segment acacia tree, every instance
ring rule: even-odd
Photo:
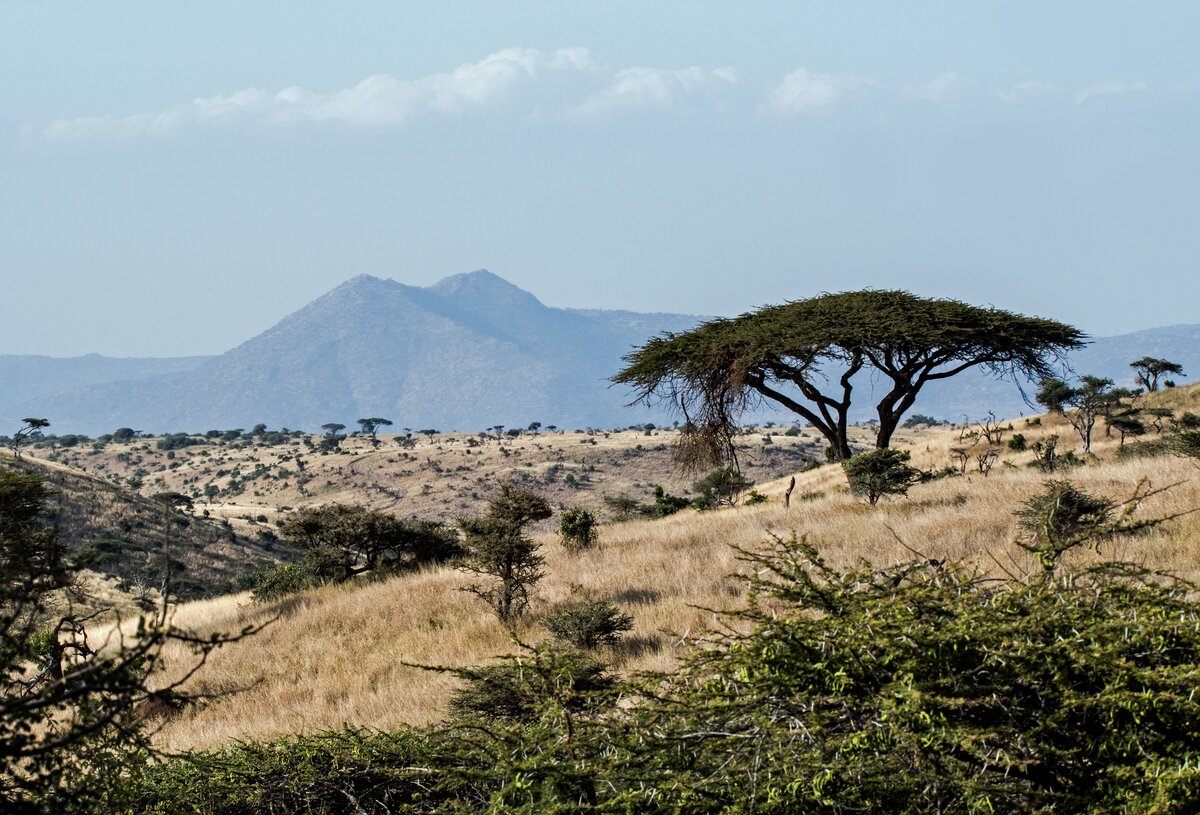
[[[14,434],[11,447],[15,458],[20,458],[20,445],[26,438],[31,436],[43,429],[50,426],[50,422],[44,418],[28,417],[23,419],[23,426]]]
[[[374,446],[379,446],[376,435],[379,427],[390,426],[394,423],[386,418],[374,417],[369,418],[361,418],[357,420],[363,432],[369,435],[371,441]]]
[[[1122,406],[1123,400],[1137,396],[1138,391],[1122,388],[1115,388],[1112,380],[1085,374],[1080,379],[1078,386],[1072,386],[1057,378],[1048,378],[1042,382],[1036,397],[1037,401],[1051,411],[1065,416],[1079,436],[1085,453],[1090,452],[1093,430],[1098,417],[1112,417]]]
[[[1134,369],[1137,382],[1148,392],[1157,392],[1159,377],[1166,374],[1183,375],[1182,365],[1160,358],[1144,357],[1129,364]]]
[[[812,424],[826,439],[840,461],[852,456],[847,435],[855,376],[861,372],[878,371],[891,386],[875,405],[879,423],[875,446],[885,449],[905,412],[912,407],[923,385],[978,367],[996,376],[1045,379],[1066,351],[1081,346],[1085,335],[1071,326],[1051,320],[1014,314],[1000,309],[975,307],[954,300],[923,298],[904,291],[866,290],[832,294],[762,308],[733,319],[713,319],[688,332],[659,335],[625,358],[628,364],[613,381],[634,387],[636,403],[669,402],[682,411],[691,431],[683,435],[677,453],[682,464],[697,468],[728,460],[733,455],[732,434],[738,417],[764,400],[788,408]]]
[[[387,513],[352,504],[331,503],[323,506],[303,508],[289,517],[282,527],[282,532],[291,542],[304,551],[307,564],[323,580],[342,582],[362,573],[411,567],[447,559],[459,553],[457,541],[439,525],[418,521],[403,521]]]

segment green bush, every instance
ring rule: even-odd
[[[656,518],[667,517],[689,506],[691,502],[687,499],[667,493],[661,485],[656,485],[654,491],[655,502],[653,506],[652,514]]]
[[[751,489],[742,503],[747,506],[751,506],[765,503],[769,500],[767,496],[753,489]]]
[[[252,592],[252,600],[261,603],[271,602],[293,594],[311,589],[324,584],[313,563],[303,560],[298,563],[283,564],[263,570],[256,575]]]
[[[852,493],[866,497],[871,505],[875,505],[882,496],[889,495],[905,495],[912,484],[920,478],[920,472],[908,464],[911,457],[909,451],[890,448],[878,448],[859,453],[842,463]]]
[[[604,600],[583,600],[569,604],[547,617],[543,624],[559,642],[572,647],[587,650],[615,643],[621,634],[632,629],[633,619],[612,603]]]
[[[734,467],[723,467],[711,471],[702,479],[693,484],[693,488],[698,494],[691,505],[700,510],[712,509],[724,504],[733,506],[742,492],[753,486],[753,481],[748,480]]]
[[[1023,452],[1029,447],[1025,436],[1020,433],[1015,433],[1007,442],[1007,446],[1010,451],[1017,452]]]
[[[348,729],[306,736],[290,736],[267,742],[240,742],[222,750],[199,752],[147,767],[128,780],[121,811],[143,815],[174,815],[184,813],[211,815],[281,815],[289,812],[310,815],[339,815],[347,812],[379,814],[435,810],[434,803],[445,798],[429,791],[429,773],[418,769],[425,766],[451,766],[451,756],[440,755],[435,738],[414,729],[393,733]]]
[[[597,520],[594,514],[581,506],[564,510],[561,514],[559,530],[563,545],[569,549],[584,549],[589,548],[595,544],[598,536],[596,530]]]
[[[474,716],[490,720],[527,721],[543,713],[547,695],[555,694],[567,710],[577,713],[591,707],[595,695],[607,693],[616,687],[616,682],[600,662],[585,654],[557,648],[533,649],[530,655],[512,659],[500,664],[452,671],[466,682],[451,698],[450,709],[457,717]]]

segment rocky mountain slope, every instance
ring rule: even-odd
[[[684,330],[700,318],[681,315],[569,310],[547,307],[530,294],[485,271],[450,277],[427,289],[366,276],[353,278],[251,340],[191,370],[87,387],[48,398],[32,415],[47,416],[59,432],[101,433],[121,425],[152,432],[270,425],[314,429],[329,421],[352,425],[359,417],[384,416],[400,427],[476,430],[498,424],[523,426],[533,421],[568,427],[632,422],[654,414],[625,410],[626,395],[607,383],[624,354],[648,337],[665,330]]]
[[[313,431],[329,421],[354,427],[356,419],[377,416],[392,419],[395,428],[475,431],[498,425],[521,428],[534,421],[565,427],[617,427],[676,418],[663,411],[626,407],[630,394],[608,380],[622,366],[622,357],[655,334],[689,329],[703,319],[698,316],[554,308],[485,270],[449,277],[426,289],[363,275],[351,279],[254,338],[217,357],[170,360],[111,360],[93,355],[72,360],[0,356],[0,434],[16,427],[24,415],[50,418],[54,432],[100,434],[124,426],[148,432],[189,432],[266,425]],[[1096,339],[1069,360],[1075,371],[1109,377],[1123,384],[1133,384],[1129,362],[1147,354],[1180,362],[1189,375],[1200,370],[1200,325],[1182,325]],[[976,419],[992,411],[1001,416],[1017,416],[1032,410],[1021,395],[1034,393],[1037,385],[994,380],[975,370],[928,386],[912,411],[947,420]],[[856,421],[871,419],[874,392],[886,385],[877,377],[861,375],[856,382]],[[792,421],[793,415],[764,410],[746,419]]]

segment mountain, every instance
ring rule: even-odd
[[[52,403],[54,395],[64,391],[94,385],[147,378],[158,375],[193,370],[212,358],[204,356],[176,358],[116,358],[90,354],[85,356],[62,358],[34,355],[0,355],[0,433],[10,432],[27,416],[42,416],[43,407]]]
[[[67,360],[27,357],[1,357],[0,433],[17,426],[22,416],[45,416],[56,433],[105,433],[123,425],[148,432],[197,431],[266,425],[313,431],[329,421],[353,426],[358,418],[378,416],[391,419],[397,427],[478,430],[496,425],[523,427],[534,421],[566,427],[611,427],[678,417],[642,408],[628,408],[629,392],[608,383],[628,352],[656,334],[693,328],[701,316],[555,308],[495,275],[483,270],[449,277],[425,289],[364,275],[350,279],[256,337],[217,357],[173,360],[114,360],[93,356]],[[1200,325],[1183,325],[1097,339],[1068,360],[1074,371],[1107,376],[1123,384],[1133,384],[1129,362],[1147,354],[1180,362],[1188,373],[1200,372]],[[990,411],[1009,418],[1031,411],[1014,382],[996,381],[975,370],[925,387],[913,411],[949,420],[978,419]],[[862,374],[856,381],[856,420],[871,419],[871,395],[885,384]],[[763,411],[750,418],[792,421],[791,413]],[[1021,383],[1030,396],[1036,386]]]
[[[1200,325],[1176,325],[1145,330],[1117,336],[1094,338],[1089,344],[1070,355],[1068,366],[1077,375],[1090,374],[1110,378],[1120,386],[1135,387],[1136,383],[1129,363],[1145,356],[1169,359],[1180,364],[1187,376],[1175,378],[1181,382],[1200,373]],[[984,417],[990,409],[1003,418],[1043,412],[1042,408],[1028,405],[1022,398],[1020,389],[1011,381],[997,381],[977,371],[968,371],[958,376],[927,385],[913,411],[951,421],[961,421],[965,416],[972,420]],[[1036,383],[1022,381],[1021,386],[1031,400],[1037,389]]]
[[[398,427],[476,430],[499,424],[523,427],[532,421],[568,427],[628,424],[663,415],[624,407],[628,394],[609,385],[608,379],[619,367],[623,355],[656,333],[689,329],[701,319],[695,316],[562,309],[545,306],[533,296],[485,270],[449,277],[426,289],[363,275],[349,280],[244,344],[191,369],[87,386],[44,398],[31,415],[47,416],[57,432],[102,433],[123,425],[150,432],[246,427],[259,423],[311,430],[333,420],[353,427],[358,417],[388,417]]]

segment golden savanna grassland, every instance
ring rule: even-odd
[[[719,621],[712,609],[735,607],[744,601],[736,574],[747,570],[736,549],[760,547],[773,536],[806,535],[835,566],[867,561],[882,566],[919,557],[964,560],[986,573],[1032,569],[1030,558],[1013,543],[1019,532],[1013,512],[1042,489],[1048,475],[1027,466],[1035,454],[1004,449],[988,475],[979,472],[975,457],[987,444],[964,439],[961,427],[906,430],[897,445],[911,450],[915,466],[939,470],[953,463],[952,448],[971,447],[966,474],[915,485],[907,497],[883,501],[875,508],[848,493],[840,467],[827,466],[799,474],[789,509],[781,503],[787,477],[758,484],[768,502],[700,513],[690,509],[664,519],[604,524],[597,548],[580,552],[565,551],[551,531],[538,533],[547,562],[534,605],[516,635],[531,643],[547,636],[539,623],[556,605],[577,595],[609,599],[634,616],[634,630],[606,655],[619,672],[667,671]],[[174,610],[174,623],[200,632],[231,631],[272,620],[262,633],[220,649],[190,680],[189,689],[215,694],[211,700],[158,722],[160,747],[176,750],[353,725],[386,728],[441,719],[456,679],[410,665],[473,666],[515,649],[511,636],[480,601],[460,590],[469,580],[452,568],[439,567],[383,581],[318,589],[274,604],[255,605],[245,593],[181,605]],[[1117,436],[1106,437],[1102,422],[1087,463],[1062,473],[1086,491],[1119,500],[1131,495],[1141,482],[1170,489],[1148,498],[1138,512],[1143,517],[1174,515],[1200,507],[1200,475],[1192,460],[1170,456],[1117,458]],[[1200,516],[1188,514],[1139,535],[1105,543],[1103,555],[1134,561],[1200,581]],[[1060,452],[1080,449],[1073,430],[1060,418],[1046,415],[1035,426],[1017,419],[1005,439],[1020,431],[1030,444],[1058,434]],[[634,434],[614,434],[585,447],[595,457],[611,447],[611,466],[619,470],[624,452],[648,440]],[[682,483],[663,458],[661,473],[646,471],[621,472],[628,483]],[[533,450],[548,454],[531,467],[538,473],[559,450],[544,438],[525,440],[523,464],[533,462]],[[1182,388],[1169,395],[1177,410],[1195,409],[1200,391]],[[192,664],[183,648],[168,653],[168,675]],[[347,498],[347,491],[331,486],[311,499]],[[425,473],[435,493],[446,494],[437,473]],[[442,441],[443,462],[453,461],[453,445]],[[564,444],[583,446],[573,434],[564,435]],[[759,449],[762,432],[746,437]]]

